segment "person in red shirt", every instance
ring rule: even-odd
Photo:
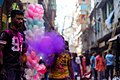
[[[103,76],[102,78],[103,74],[103,71],[105,71],[105,61],[102,56],[102,53],[101,53],[97,55],[96,58],[96,64],[95,69],[97,70],[98,74],[98,80],[103,80]]]

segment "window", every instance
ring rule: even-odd
[[[113,1],[113,0],[111,0],[108,2],[109,14],[113,11],[114,8]]]
[[[107,5],[106,5],[102,8],[103,20],[105,21],[107,18]]]

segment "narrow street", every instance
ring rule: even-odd
[[[0,0],[0,80],[120,80],[120,22],[120,0]]]

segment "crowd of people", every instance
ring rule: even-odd
[[[44,75],[41,79],[42,80],[102,80],[105,78],[108,80],[113,78],[114,59],[114,55],[112,54],[111,49],[103,58],[102,54],[98,54],[95,52],[93,52],[91,56],[85,53],[79,56],[78,57],[77,53],[70,53],[69,49],[69,45],[67,41],[65,41],[65,49],[61,54],[57,54],[51,55],[55,57],[54,60],[53,64],[51,66],[47,66],[47,64],[41,59],[37,62],[40,64],[44,64],[46,68],[46,71]],[[27,64],[27,57],[25,53],[26,53],[28,46],[25,42],[25,38],[21,33],[20,31],[23,26],[24,20],[24,15],[22,11],[18,10],[13,10],[11,13],[11,24],[9,28],[10,29],[4,30],[6,31],[1,32],[0,37],[0,80],[26,80],[25,75],[24,77],[25,71],[25,69],[28,68],[26,62]],[[34,77],[33,80],[35,80]]]
[[[90,62],[91,62],[92,74],[94,76],[95,80],[101,80],[105,79],[110,80],[108,79],[112,80],[113,78],[113,72],[115,61],[115,56],[113,55],[111,50],[109,50],[106,54],[106,55],[101,54],[103,53],[99,54],[98,55],[95,51],[91,57]]]
[[[98,53],[95,51],[92,52],[92,54],[87,54],[85,53],[79,56],[78,57],[76,53],[74,53],[73,57],[74,55],[73,60],[73,65],[74,73],[76,80],[79,80],[79,79],[76,79],[80,77],[80,79],[81,80],[81,79],[84,80],[104,80],[102,79],[108,80],[112,80],[113,78],[114,70],[115,60],[115,56],[113,55],[111,50],[107,51],[109,52],[103,53]]]

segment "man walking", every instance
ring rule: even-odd
[[[22,64],[21,58],[22,60],[21,55],[22,51],[23,37],[21,33],[19,31],[20,28],[23,27],[23,21],[24,15],[22,11],[18,10],[12,10],[11,13],[11,23],[10,28],[2,32],[0,36],[0,54],[1,52],[2,56],[0,56],[1,61],[2,60],[0,64],[1,64],[2,67],[1,72],[3,75],[1,76],[4,76],[4,79],[0,79],[1,80],[21,80],[21,66],[22,68],[21,64]]]

